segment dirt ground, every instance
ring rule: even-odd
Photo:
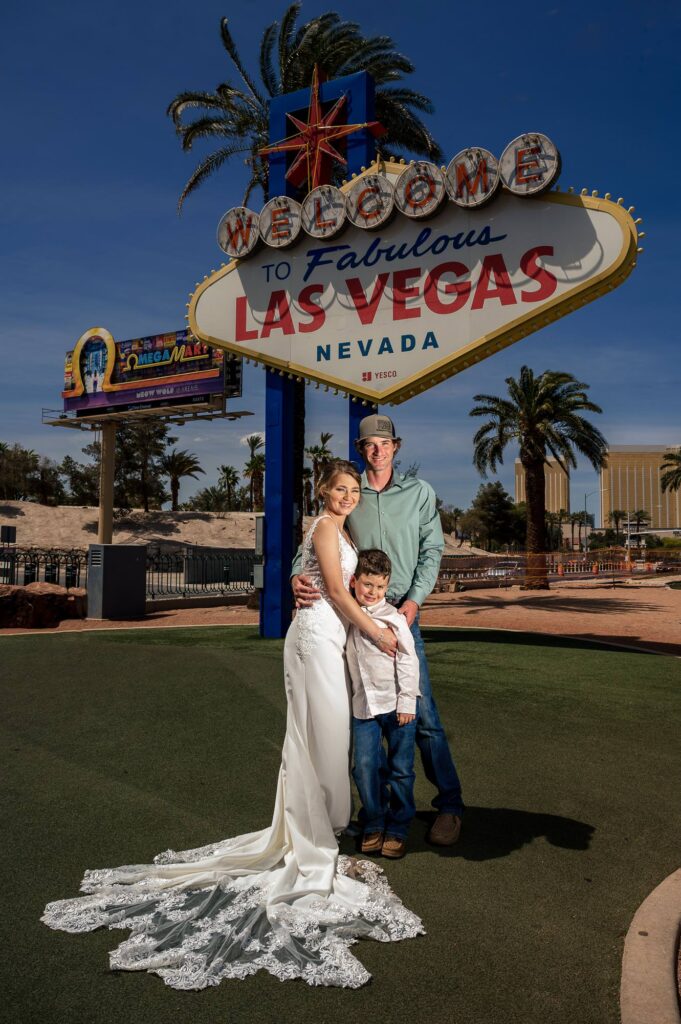
[[[425,604],[421,617],[422,625],[488,629],[504,629],[545,634],[561,634],[587,640],[633,646],[681,657],[681,590],[672,590],[661,581],[654,585],[633,583],[615,586],[588,581],[583,584],[553,585],[549,591],[530,593],[517,587],[431,596]],[[258,624],[258,613],[239,606],[153,611],[140,622],[104,622],[96,620],[64,620],[56,630],[38,631],[47,633],[109,628],[145,628]],[[37,631],[2,629],[0,635],[33,632]]]
[[[113,534],[114,542],[124,544],[155,544],[196,545],[210,547],[253,548],[255,543],[255,514],[248,512],[232,512],[222,513],[179,511],[151,511],[147,513],[137,509],[114,519]],[[98,509],[93,507],[63,506],[51,507],[32,502],[2,501],[0,505],[0,519],[3,525],[14,525],[17,530],[17,546],[69,550],[76,548],[84,550],[97,539]],[[462,544],[452,536],[445,534],[445,554],[486,554],[467,544]],[[303,524],[306,530],[312,517],[306,517]]]

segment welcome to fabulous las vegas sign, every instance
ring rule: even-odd
[[[508,145],[498,161],[489,151],[471,147],[458,154],[445,169],[424,161],[404,163],[378,161],[339,188],[327,184],[311,190],[300,203],[286,196],[272,198],[259,214],[242,206],[229,210],[219,223],[218,240],[231,262],[204,279],[191,298],[188,317],[192,333],[204,341],[268,366],[271,370],[314,381],[370,402],[399,403],[619,286],[635,266],[640,236],[630,210],[606,198],[554,191],[561,159],[551,140],[541,133],[524,133]]]

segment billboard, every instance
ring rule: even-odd
[[[97,327],[84,332],[72,351],[66,355],[63,397],[65,411],[84,417],[105,413],[163,406],[178,406],[204,403],[217,396],[225,395],[235,397],[241,395],[241,360],[227,360],[221,348],[215,348],[196,338],[187,330],[116,342],[106,329]]]
[[[310,212],[282,196],[274,213],[264,210],[257,225],[236,210],[223,227],[230,245],[243,248],[243,254],[202,282],[191,298],[189,313],[191,331],[205,342],[376,403],[399,403],[613,289],[628,276],[637,259],[638,233],[630,212],[608,198],[546,191],[535,195],[525,155],[509,184],[496,187],[496,168],[476,152],[474,165],[462,167],[441,190],[435,172],[422,165],[374,164],[339,190],[310,193]],[[484,193],[492,202],[471,199]],[[261,236],[258,245],[250,231]]]

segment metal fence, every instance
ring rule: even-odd
[[[644,557],[627,558],[625,553],[605,549],[584,554],[556,553],[545,553],[547,577],[555,582],[563,578],[584,579],[591,577],[602,577],[614,579],[637,578],[648,576],[671,575],[681,573],[681,552],[655,551],[647,552]],[[500,587],[516,585],[525,582],[526,558],[524,554],[510,554],[501,556],[443,556],[435,591],[485,587]]]
[[[0,549],[0,584],[26,585],[36,582],[44,582],[60,585],[69,588],[86,586],[87,572],[87,554],[80,550],[67,551],[63,550],[25,549],[6,547]]]
[[[183,598],[251,593],[254,589],[255,552],[251,549],[222,549],[192,547],[171,551],[149,546],[147,551],[146,592],[148,599]],[[0,548],[0,583],[26,585],[35,582],[54,583],[68,588],[79,587],[87,588],[87,553],[81,550],[24,549],[9,546]],[[681,553],[647,553],[646,557],[628,560],[619,552],[602,551],[571,557],[564,554],[546,554],[548,578],[600,576],[624,577],[680,573],[681,569]],[[458,586],[509,586],[523,581],[525,572],[524,555],[494,556],[446,556],[442,558],[436,590],[446,591]]]
[[[147,551],[146,592],[148,599],[179,597],[187,598],[213,595],[244,594],[254,591],[253,574],[255,551],[246,549],[217,549],[190,547],[174,552],[165,552],[159,548],[149,547]],[[88,555],[81,550],[67,551],[5,547],[0,549],[0,584],[25,585],[36,582],[54,583],[68,588],[79,587],[87,588]]]
[[[176,553],[165,553],[160,550],[149,550],[147,558],[147,596],[152,599],[168,597],[199,597],[209,595],[244,594],[254,591],[253,574],[255,551],[245,549],[223,549],[190,548]]]

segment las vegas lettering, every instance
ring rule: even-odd
[[[488,303],[499,303],[503,306],[542,302],[550,298],[558,286],[556,276],[539,262],[541,258],[553,256],[553,245],[537,245],[522,254],[519,265],[526,281],[513,286],[503,255],[492,252],[481,259],[478,277],[472,280],[470,267],[460,260],[446,260],[425,272],[417,266],[378,273],[366,290],[359,277],[348,277],[332,289],[331,304],[342,295],[348,297],[343,307],[356,313],[358,325],[366,327],[374,324],[380,308],[383,314],[379,319],[384,325],[387,317],[393,323],[420,319],[423,309],[440,316],[451,316],[469,306],[472,311],[483,309]],[[283,288],[271,292],[264,314],[254,316],[245,295],[238,296],[234,303],[234,341],[241,342],[300,334],[313,334],[324,326],[326,319],[324,294],[329,286],[322,283],[307,284],[294,298]],[[317,360],[330,357],[328,346],[318,346]],[[342,351],[340,357],[348,357]]]

